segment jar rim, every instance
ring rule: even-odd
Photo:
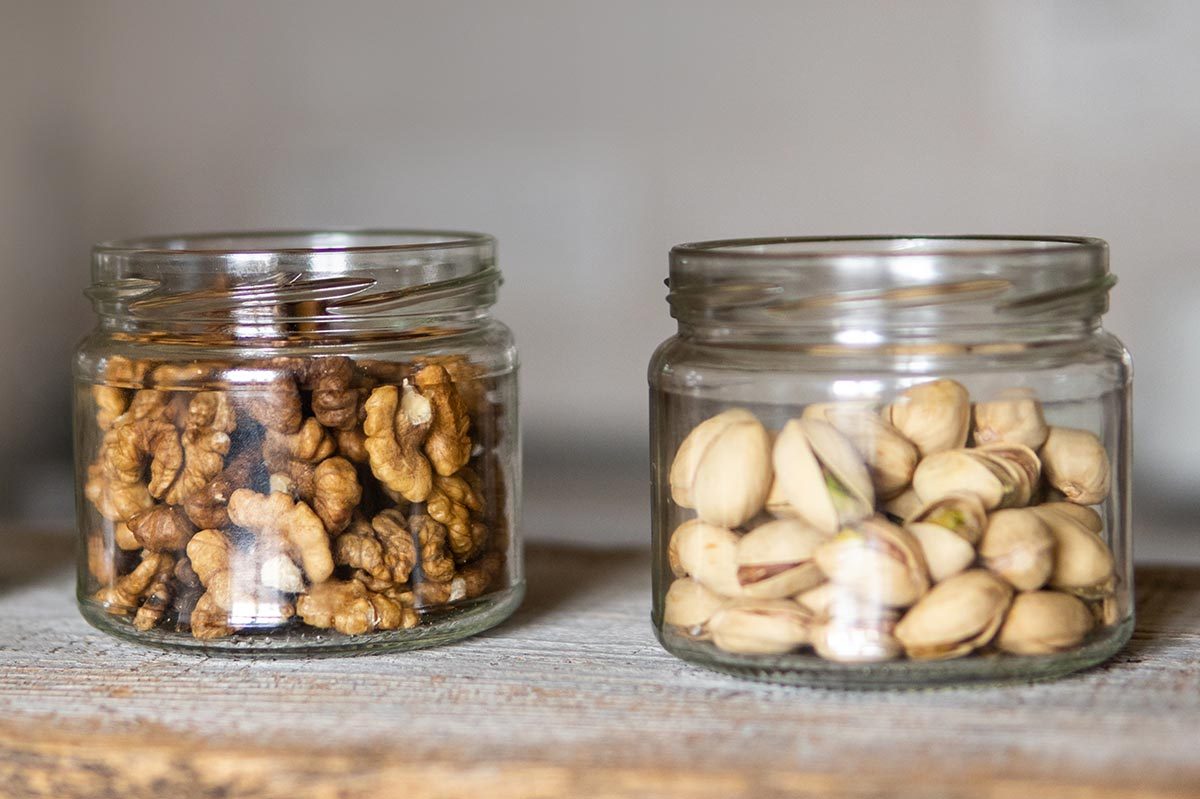
[[[339,252],[350,253],[374,253],[442,250],[494,246],[496,240],[491,235],[470,231],[430,229],[376,228],[314,228],[305,229],[245,230],[173,234],[102,241],[93,246],[94,255],[123,256],[207,256],[214,257],[279,253],[293,255]],[[308,240],[309,244],[284,244],[288,240]],[[273,239],[281,240],[280,246],[267,246],[266,242]],[[383,239],[381,243],[364,243],[371,239]]]
[[[1107,243],[1098,237],[1050,235],[967,234],[870,234],[864,235],[776,236],[719,239],[682,243],[671,248],[671,258],[771,260],[821,260],[847,258],[902,258],[916,256],[924,257],[1052,255],[1058,253],[1075,255],[1088,251],[1099,254],[1107,249]]]

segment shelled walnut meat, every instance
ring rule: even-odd
[[[244,364],[153,364],[116,356],[108,360],[101,383],[93,388],[95,459],[88,467],[83,492],[92,509],[87,544],[91,599],[141,632],[187,633],[203,641],[235,634],[304,627],[353,635],[412,629],[434,612],[502,587],[507,545],[503,479],[494,448],[501,437],[482,372],[463,356],[446,356],[409,363],[354,360],[346,357],[276,358]],[[269,378],[254,385],[233,386],[222,378],[224,371],[245,365]]]
[[[734,407],[698,423],[680,444],[670,469],[671,500],[686,516],[669,538],[666,556],[674,576],[664,596],[663,622],[679,634],[740,655],[778,655],[811,647],[817,656],[851,664],[895,659],[942,660],[989,652],[1022,655],[1058,653],[1081,646],[1097,626],[1120,622],[1118,579],[1101,516],[1092,506],[1107,500],[1111,468],[1103,442],[1091,431],[1048,425],[1040,402],[1027,389],[1011,390],[973,405],[965,387],[950,379],[915,385],[882,407],[864,403],[816,403],[773,432],[751,411]]]

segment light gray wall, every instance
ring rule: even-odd
[[[523,407],[531,454],[607,448],[606,458],[639,469],[645,434],[644,370],[650,351],[672,328],[663,298],[667,248],[680,240],[753,234],[930,231],[1087,233],[1109,238],[1120,282],[1108,322],[1137,355],[1138,478],[1155,492],[1189,502],[1200,479],[1200,428],[1189,411],[1200,394],[1200,276],[1196,261],[1200,174],[1200,3],[1140,0],[873,2],[202,2],[0,2],[0,274],[5,280],[0,404],[9,512],[44,513],[56,502],[68,451],[66,362],[74,340],[91,324],[82,298],[90,241],[151,232],[254,227],[416,225],[476,228],[497,234],[507,279],[498,313],[515,328],[524,352]]]

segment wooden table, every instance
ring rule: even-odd
[[[906,692],[850,693],[762,686],[694,668],[667,656],[653,639],[648,618],[648,567],[642,551],[540,546],[529,551],[530,591],[525,606],[503,628],[458,645],[414,653],[341,659],[244,661],[162,653],[112,640],[84,624],[73,606],[70,543],[60,535],[0,536],[6,548],[0,563],[0,796],[174,799],[178,797],[714,797],[831,796],[1200,797],[1200,567],[1146,567],[1138,570],[1139,625],[1129,648],[1108,665],[1051,684]]]

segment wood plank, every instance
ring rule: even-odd
[[[334,659],[245,661],[156,652],[110,639],[82,622],[71,601],[70,549],[58,535],[23,533],[0,566],[0,795],[57,797],[228,796],[249,797],[469,796],[698,797],[827,796],[1200,797],[1200,567],[1144,567],[1138,571],[1139,623],[1130,646],[1110,664],[1054,683],[988,688],[862,693],[787,688],[742,681],[686,665],[660,650],[649,626],[649,569],[644,552],[544,546],[530,548],[528,602],[503,628],[453,646],[413,653]]]

